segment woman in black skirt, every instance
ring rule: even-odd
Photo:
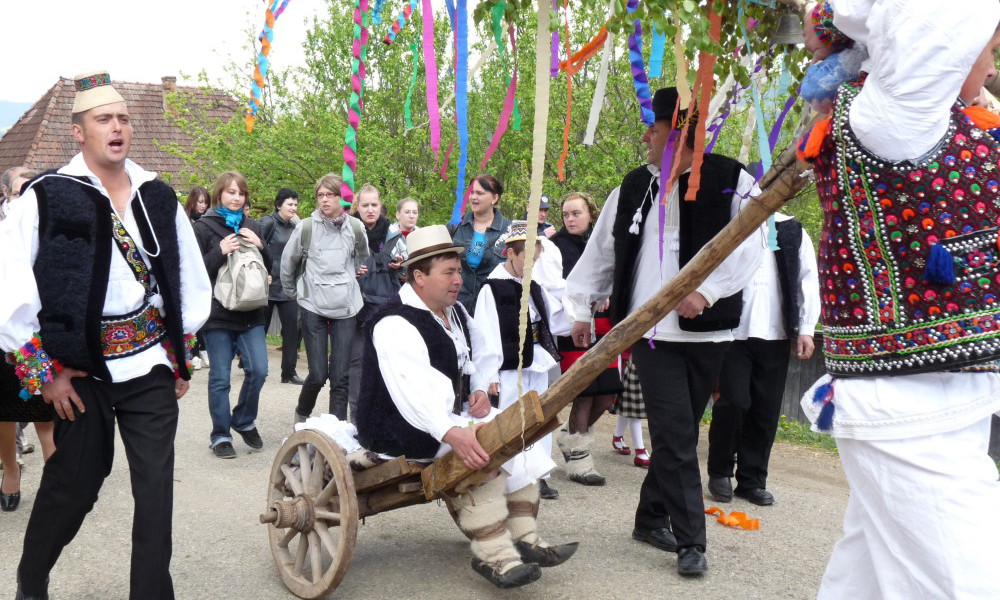
[[[0,510],[8,512],[15,510],[20,503],[20,490],[21,468],[17,461],[16,438],[17,422],[34,422],[37,434],[42,447],[43,458],[47,460],[55,450],[53,439],[53,411],[50,405],[45,403],[41,396],[33,396],[25,402],[19,395],[21,386],[12,366],[0,357],[0,462],[3,468],[3,477],[0,483]]]
[[[566,472],[570,480],[586,485],[600,486],[606,483],[605,478],[596,471],[590,451],[593,440],[590,430],[599,418],[609,407],[617,394],[623,390],[616,357],[606,369],[574,400],[566,429],[560,431],[556,440],[566,460]],[[598,208],[592,199],[586,194],[575,192],[564,197],[562,204],[563,227],[550,239],[561,251],[563,264],[563,276],[567,278],[582,254],[597,218]],[[586,350],[575,346],[569,337],[558,337],[557,342],[558,350],[562,356],[561,367],[564,373]],[[611,325],[605,306],[595,316],[592,326],[594,343],[610,330]]]

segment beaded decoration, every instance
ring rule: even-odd
[[[99,73],[73,81],[77,92],[87,91],[105,85],[111,85],[111,79],[109,73]]]
[[[62,364],[48,355],[42,347],[40,339],[36,333],[31,340],[20,348],[7,354],[7,361],[14,366],[15,373],[22,385],[19,395],[22,399],[27,400],[33,395],[41,394],[41,385],[53,381],[55,377],[63,368]]]
[[[892,164],[868,152],[855,138],[848,122],[849,109],[861,86],[854,82],[840,88],[830,128],[815,163],[817,187],[824,213],[824,226],[819,246],[820,280],[824,330],[824,350],[828,372],[841,377],[951,370],[1000,358],[1000,260],[995,229],[1000,222],[1000,150],[996,141],[955,107],[946,137],[929,153],[917,160]],[[928,277],[928,261],[945,257],[950,277]]]
[[[192,361],[194,349],[197,343],[197,339],[195,335],[191,334],[184,334],[185,360],[185,366],[189,374],[193,372]],[[175,379],[181,378],[181,376],[175,353],[171,342],[168,336],[164,336],[160,342],[166,351],[171,364]]]
[[[125,228],[122,222],[116,215],[112,213],[112,231],[113,237],[135,277],[143,286],[145,290],[147,298],[151,293],[149,270],[139,251],[138,246]]]

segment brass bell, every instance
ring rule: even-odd
[[[786,13],[780,17],[779,21],[771,40],[772,44],[789,44],[796,45],[805,43],[802,27],[802,24],[798,16],[794,14]]]

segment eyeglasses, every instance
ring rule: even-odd
[[[339,194],[331,192],[321,192],[316,194],[317,199],[335,198],[339,197]]]

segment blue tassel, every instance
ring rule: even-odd
[[[948,285],[954,284],[956,281],[954,270],[954,261],[952,255],[941,243],[931,246],[924,277],[927,281],[932,283]]]
[[[821,431],[829,432],[832,429],[835,407],[832,401],[825,401],[822,408],[819,416],[816,421],[817,428]]]
[[[22,388],[19,393],[19,397],[23,400],[28,401],[31,397],[31,395],[26,388]]]
[[[817,388],[814,394],[813,402],[825,402],[832,393],[833,385],[832,382],[823,385]]]

